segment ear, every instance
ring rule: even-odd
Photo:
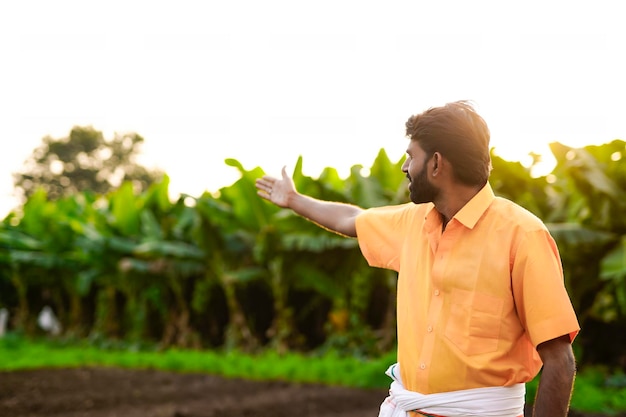
[[[432,158],[433,162],[433,166],[432,175],[435,176],[439,174],[441,170],[442,166],[442,156],[439,152],[435,152]]]

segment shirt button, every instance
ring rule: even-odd
[[[427,330],[429,333],[433,331],[433,330],[432,326],[429,326],[428,325]]]
[[[423,362],[420,366],[421,371],[422,370],[425,370],[426,368],[426,366]]]
[[[435,290],[434,293],[435,296],[439,296],[440,292],[439,290]]]

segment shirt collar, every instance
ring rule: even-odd
[[[488,183],[457,212],[453,217],[467,228],[472,229],[496,197],[489,183]]]

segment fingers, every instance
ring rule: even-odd
[[[276,179],[268,176],[264,176],[264,177],[257,179],[255,184],[257,188],[262,190],[269,191],[276,181]]]
[[[257,191],[257,195],[260,197],[269,201],[271,201],[271,197],[270,194],[265,191],[259,191],[261,190]]]
[[[271,189],[271,185],[269,182],[259,179],[258,178],[255,185],[258,191],[263,192],[269,193],[269,192]]]
[[[271,193],[273,186],[276,181],[276,179],[270,176],[266,175],[256,180],[255,185],[257,189],[257,195],[260,197],[269,201],[271,201]]]
[[[267,185],[263,185],[261,184],[257,181],[256,187],[257,189],[257,195],[267,200],[271,200],[271,187]]]

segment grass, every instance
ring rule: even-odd
[[[335,353],[327,353],[323,355],[290,353],[282,355],[272,351],[267,351],[254,355],[250,355],[232,351],[198,351],[173,349],[161,351],[148,347],[109,344],[97,346],[84,341],[34,340],[24,338],[14,334],[9,334],[0,339],[0,371],[46,368],[60,368],[90,366],[118,367],[133,369],[152,369],[182,372],[196,372],[255,380],[280,380],[303,383],[319,383],[364,388],[388,388],[390,381],[384,372],[388,365],[395,362],[395,354],[391,353],[375,359],[363,359],[342,356]],[[612,373],[606,369],[597,367],[582,370],[577,376],[571,405],[572,409],[584,412],[610,414],[626,411],[626,374]],[[527,401],[532,403],[537,387],[537,379],[527,384]]]
[[[84,342],[67,342],[47,340],[31,340],[10,334],[0,339],[0,371],[45,368],[61,368],[87,366],[105,366],[135,369],[152,369],[182,372],[198,372],[256,380],[279,380],[370,388],[388,387],[389,378],[383,373],[387,366],[395,361],[395,355],[391,353],[375,360],[342,357],[332,353],[318,356],[290,353],[281,355],[272,351],[267,351],[254,355],[249,355],[233,351],[206,350],[202,351],[173,349],[158,351],[154,349],[112,345],[96,347]]]

